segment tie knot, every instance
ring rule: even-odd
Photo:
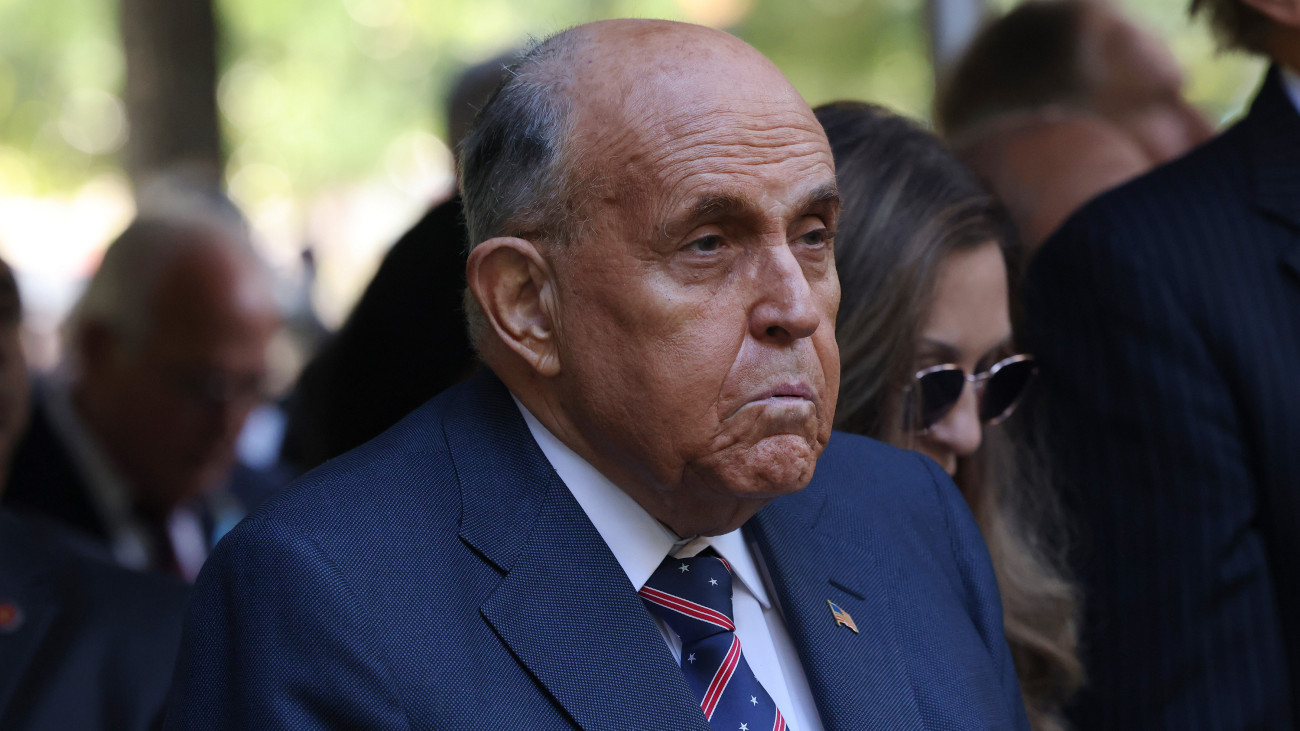
[[[732,577],[729,564],[719,557],[712,555],[700,555],[690,558],[667,558],[651,576],[639,593],[646,602],[650,610],[676,632],[685,644],[722,632],[734,631],[732,612]]]

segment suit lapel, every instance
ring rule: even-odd
[[[555,486],[525,548],[498,589],[482,607],[483,614],[520,661],[583,729],[644,729],[644,718],[654,718],[656,728],[705,729],[709,727],[660,633],[617,562],[563,485]]]
[[[824,494],[777,500],[757,515],[748,528],[758,543],[778,597],[788,631],[797,649],[826,731],[872,728],[920,728],[924,726],[902,654],[884,581],[891,571],[881,554],[824,535],[782,505],[785,500],[811,498],[816,501],[824,500]],[[850,614],[860,633],[837,625],[826,600],[832,601]],[[805,490],[822,490],[815,482]]]
[[[1283,253],[1281,265],[1294,275],[1296,283],[1300,285],[1300,115],[1288,95],[1279,69],[1275,65],[1269,72],[1248,116],[1255,204],[1259,209],[1288,226],[1298,237]]]
[[[660,728],[708,730],[708,725],[660,633],[609,548],[540,452],[505,388],[491,374],[479,374],[470,392],[470,402],[455,410],[445,431],[462,488],[462,539],[506,574],[481,609],[482,615],[529,673],[582,729],[640,729],[648,717]]]

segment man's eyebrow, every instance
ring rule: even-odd
[[[691,222],[710,217],[724,218],[751,215],[754,211],[754,204],[744,197],[723,193],[703,196],[693,204],[688,213],[682,216],[682,220]],[[840,200],[837,186],[833,183],[825,183],[812,190],[801,199],[795,210],[802,211],[838,204]]]
[[[696,201],[684,219],[693,221],[708,217],[736,217],[748,213],[752,207],[744,198],[729,194],[711,194],[703,197]]]
[[[741,196],[725,193],[701,195],[685,212],[664,224],[661,233],[666,237],[670,238],[681,235],[704,220],[718,219],[736,219],[757,214],[754,205]]]
[[[801,202],[797,210],[806,211],[831,205],[837,205],[841,202],[837,185],[831,182],[822,184],[808,193]]]

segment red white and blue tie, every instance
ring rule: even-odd
[[[687,683],[701,701],[701,709],[715,731],[784,731],[787,727],[779,710],[753,674],[743,656],[735,631],[732,613],[732,575],[730,565],[720,557],[702,555],[681,559],[668,557],[638,592],[652,612],[681,637],[681,667]]]

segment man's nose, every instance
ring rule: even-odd
[[[750,322],[752,335],[757,340],[790,342],[811,336],[821,324],[821,313],[817,305],[816,296],[803,268],[788,245],[767,248],[759,267],[755,283],[758,301],[751,313]]]
[[[979,416],[978,398],[973,384],[967,383],[958,402],[946,416],[932,427],[930,431],[932,438],[944,444],[955,454],[960,457],[967,457],[977,452],[982,440],[982,426]]]

